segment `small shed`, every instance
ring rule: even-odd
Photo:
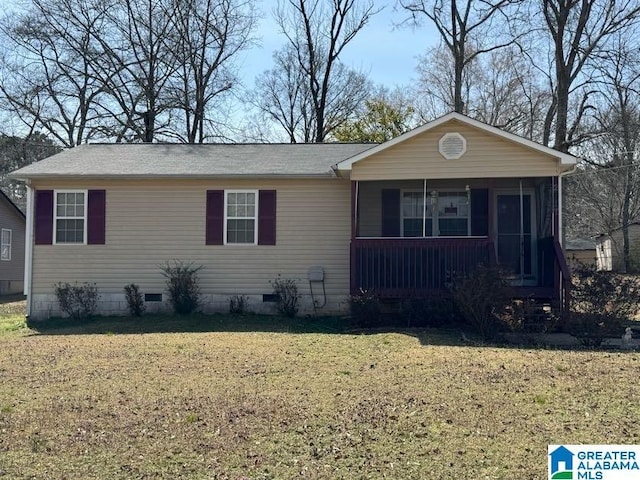
[[[594,239],[590,238],[566,238],[564,248],[567,261],[570,268],[574,268],[579,265],[597,265],[596,248],[596,243]]]
[[[623,250],[623,233],[621,227],[614,230],[609,234],[603,234],[596,237],[597,265],[599,269],[620,272],[625,272]],[[634,222],[629,225],[629,247],[632,269],[636,271],[640,269],[640,222]]]

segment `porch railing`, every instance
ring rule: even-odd
[[[570,309],[572,284],[570,271],[569,270],[564,253],[560,244],[557,239],[554,239],[553,247],[554,247],[555,268],[554,283],[554,289],[558,293],[563,316],[568,316]]]
[[[448,286],[456,276],[470,272],[480,263],[488,264],[496,262],[493,242],[486,237],[476,238],[409,238],[387,239],[358,238],[351,241],[351,292],[356,295],[360,290],[374,290],[380,297],[395,298],[404,298],[414,296],[424,296],[440,292]]]

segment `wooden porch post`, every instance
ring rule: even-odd
[[[355,239],[358,235],[358,217],[357,213],[358,209],[358,181],[351,181],[351,195],[350,210],[351,230],[350,253],[350,294],[354,294],[356,290],[356,258]]]
[[[551,193],[552,197],[551,199],[553,208],[552,209],[552,236],[561,242],[561,236],[559,220],[559,189],[558,178],[554,177],[551,177],[552,186]]]
[[[358,222],[358,195],[359,185],[358,181],[351,181],[351,217],[351,238],[353,239],[357,237],[359,233]]]

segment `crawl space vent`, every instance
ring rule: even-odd
[[[452,160],[458,159],[462,157],[466,151],[466,140],[460,133],[447,133],[439,140],[439,152],[445,159]]]

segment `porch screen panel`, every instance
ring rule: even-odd
[[[381,193],[381,210],[382,214],[381,229],[381,236],[386,237],[400,237],[400,189],[383,189]]]
[[[519,195],[498,195],[498,261],[506,268],[514,273],[527,275],[532,273],[531,255],[532,251],[531,208],[531,195],[524,195],[522,199],[522,215]],[[521,269],[521,261],[524,269]]]
[[[424,232],[427,236],[432,236],[432,227],[431,212],[427,211],[426,226],[423,233],[423,220],[425,220],[424,201],[424,192],[403,192],[401,201],[402,223],[402,231],[401,233],[403,237],[422,237]]]
[[[444,236],[468,236],[469,199],[466,192],[440,192],[438,199],[438,224],[439,235]]]
[[[472,189],[470,194],[471,228],[471,236],[488,236],[488,189]]]

